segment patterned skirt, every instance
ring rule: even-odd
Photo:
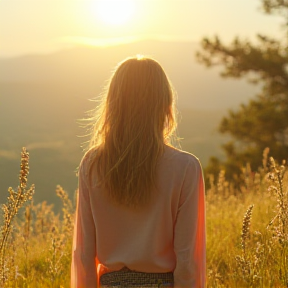
[[[149,273],[133,271],[125,267],[118,271],[109,272],[101,275],[100,280],[100,288],[129,288],[127,287],[135,288],[145,288],[147,287],[158,288],[162,287],[169,288],[174,286],[173,272],[161,273]]]

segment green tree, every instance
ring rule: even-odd
[[[207,168],[207,173],[215,171],[215,164],[218,168],[223,167],[226,171],[226,176],[231,179],[235,178],[238,173],[241,166],[248,162],[252,165],[252,169],[256,169],[261,163],[262,153],[266,147],[270,147],[270,154],[280,161],[288,158],[288,37],[288,0],[261,0],[262,11],[267,14],[277,14],[284,19],[283,28],[283,36],[280,40],[278,39],[257,34],[255,44],[248,40],[244,40],[237,37],[228,45],[223,44],[219,37],[209,38],[202,39],[200,51],[197,52],[197,60],[208,67],[219,66],[223,68],[221,75],[222,77],[245,78],[253,84],[261,85],[261,92],[246,104],[242,104],[236,111],[229,111],[227,116],[223,118],[219,126],[219,132],[232,136],[232,140],[223,146],[227,159],[223,162],[219,162],[215,157],[211,158],[210,163]]]

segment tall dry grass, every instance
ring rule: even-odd
[[[234,288],[263,287],[288,288],[288,176],[285,172],[285,163],[277,164],[274,159],[268,156],[268,150],[264,150],[263,162],[258,171],[252,172],[249,164],[243,167],[241,176],[244,184],[237,190],[225,178],[225,171],[220,171],[218,179],[210,179],[211,184],[206,196],[207,234],[207,287],[228,287]],[[32,287],[68,288],[70,280],[70,265],[74,211],[74,203],[70,200],[66,191],[58,185],[55,191],[62,201],[62,213],[56,215],[53,210],[53,206],[45,202],[34,204],[32,197],[34,190],[34,185],[27,189],[27,177],[29,170],[29,155],[24,148],[22,152],[20,175],[20,184],[16,192],[12,189],[8,188],[8,201],[3,207],[3,220],[1,226],[1,279],[1,288]]]
[[[235,190],[232,185],[225,180],[225,173],[221,170],[216,186],[212,180],[211,188],[207,192],[206,202],[207,212],[207,253],[208,275],[208,287],[283,287],[288,287],[288,208],[288,176],[285,172],[285,163],[278,165],[272,157],[268,158],[268,150],[264,150],[263,164],[257,172],[252,172],[249,165],[242,169],[243,186],[239,190]]]

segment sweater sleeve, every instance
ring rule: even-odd
[[[175,287],[196,288],[205,288],[206,266],[206,250],[205,215],[205,197],[203,177],[201,165],[197,159],[192,159],[187,167],[184,181],[182,187],[174,233],[174,249],[176,256],[176,266],[174,272],[174,283]]]
[[[83,169],[83,163],[81,163],[79,170],[79,188],[77,198],[77,204],[74,230],[72,255],[71,272],[71,288],[97,288],[96,256],[96,234],[94,222],[92,214],[88,187],[85,181]]]

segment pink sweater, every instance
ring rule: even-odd
[[[191,154],[166,146],[165,151],[159,162],[159,172],[157,182],[158,191],[156,191],[152,201],[147,207],[140,209],[136,212],[110,203],[96,185],[88,186],[87,174],[88,154],[83,157],[79,170],[79,189],[74,233],[71,272],[71,288],[93,288],[98,287],[99,277],[104,273],[121,269],[125,266],[132,270],[144,272],[174,272],[174,287],[186,287],[201,288],[205,287],[205,266],[206,262],[205,255],[205,207],[203,178],[201,166],[198,159]],[[98,183],[95,178],[94,184]]]

